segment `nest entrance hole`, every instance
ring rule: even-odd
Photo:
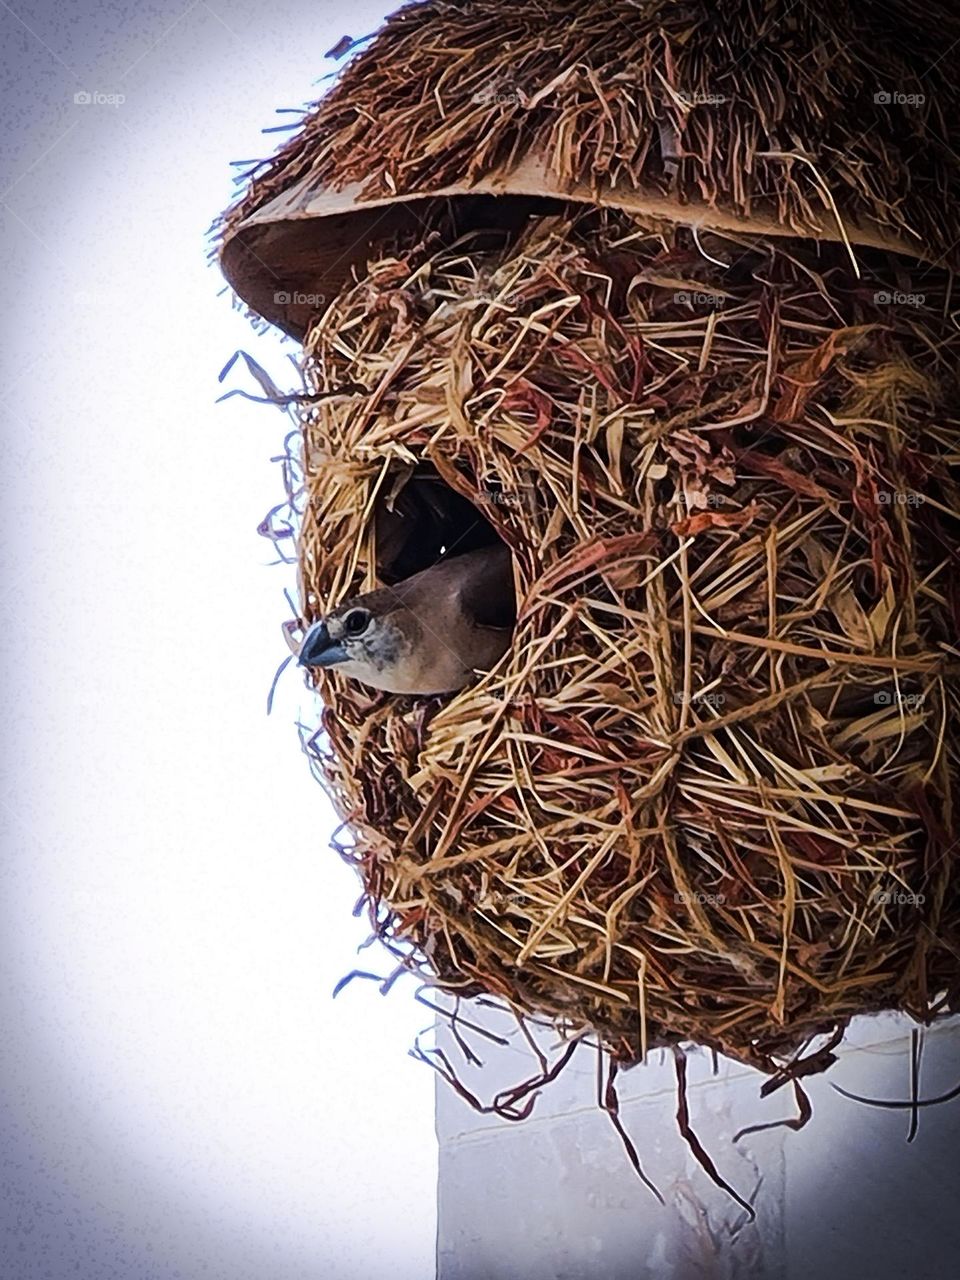
[[[503,542],[495,528],[479,507],[447,484],[430,463],[420,463],[413,467],[400,469],[385,484],[377,501],[374,512],[377,577],[386,584],[394,585],[446,558],[457,556]]]

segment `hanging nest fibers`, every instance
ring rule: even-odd
[[[369,275],[336,298],[306,336],[303,507],[299,551],[305,621],[376,580],[376,509],[424,472],[462,496],[513,551],[519,610],[513,645],[497,668],[454,697],[403,698],[373,693],[330,672],[315,674],[327,709],[309,749],[356,841],[346,852],[360,872],[380,937],[409,950],[407,963],[456,994],[497,994],[517,1009],[593,1030],[617,1064],[634,1064],[651,1048],[693,1041],[771,1073],[813,1036],[868,1011],[904,1010],[923,1022],[957,1006],[960,927],[957,864],[960,467],[960,335],[950,309],[950,277],[878,251],[861,251],[857,275],[845,247],[657,227],[609,210],[540,219],[500,248],[427,244],[372,264]]]

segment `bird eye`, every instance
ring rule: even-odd
[[[367,628],[371,619],[369,612],[363,609],[353,609],[345,617],[343,623],[346,634],[355,637],[360,636]]]

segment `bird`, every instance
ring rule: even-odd
[[[466,686],[477,670],[489,671],[509,648],[516,614],[511,552],[502,542],[459,555],[449,556],[398,583],[347,599],[308,628],[298,653],[299,665],[309,668],[333,668],[367,686],[394,694],[425,695],[455,692]]]

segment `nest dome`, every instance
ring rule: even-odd
[[[950,315],[949,276],[879,250],[860,250],[856,268],[845,245],[668,227],[619,212],[566,209],[508,235],[412,241],[337,296],[306,334],[301,573],[305,621],[378,579],[377,512],[438,487],[461,503],[463,534],[503,540],[512,550],[519,611],[513,643],[499,666],[454,697],[406,698],[374,693],[331,672],[316,673],[327,709],[309,749],[356,841],[345,852],[359,867],[379,932],[452,992],[499,994],[517,1008],[593,1028],[620,1063],[637,1062],[650,1047],[694,1040],[768,1071],[810,1036],[866,1011],[903,1008],[922,1020],[956,1005],[960,922],[957,870],[957,733],[960,336]]]
[[[639,1061],[649,1048],[692,1040],[767,1071],[803,1073],[829,1064],[826,1049],[804,1059],[802,1045],[860,1013],[898,1008],[924,1021],[957,1007],[960,906],[957,871],[960,386],[952,273],[960,263],[956,9],[917,1],[607,0],[422,0],[393,14],[274,156],[244,173],[242,195],[220,222],[222,270],[245,304],[304,343],[302,488],[290,490],[300,521],[301,624],[309,624],[356,591],[399,581],[447,552],[502,540],[511,550],[518,610],[511,646],[496,668],[453,697],[411,698],[377,694],[330,671],[317,676],[326,710],[307,747],[353,838],[342,850],[358,867],[378,933],[408,966],[455,994],[496,994],[516,1009],[596,1031],[614,1067]],[[385,533],[399,512],[409,534],[399,559],[387,554]]]

